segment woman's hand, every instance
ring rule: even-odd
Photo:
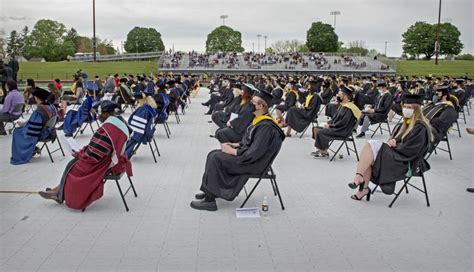
[[[387,143],[389,146],[393,148],[397,146],[397,143],[395,139],[390,139]]]

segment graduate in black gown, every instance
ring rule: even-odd
[[[214,111],[211,118],[214,123],[220,128],[222,128],[226,127],[226,125],[230,118],[232,113],[236,114],[238,111],[241,105],[242,101],[242,95],[243,91],[240,89],[240,85],[236,85],[233,89],[233,97],[234,97],[231,103],[222,110],[220,111]]]
[[[256,89],[253,85],[244,83],[242,86],[243,92],[243,97],[242,102],[234,113],[237,114],[237,117],[233,119],[226,122],[225,127],[220,128],[215,132],[215,137],[220,143],[233,142],[240,142],[245,133],[247,128],[251,123],[254,117],[253,106],[250,100],[251,100],[252,95]]]
[[[435,89],[435,96],[433,97],[434,101],[423,108],[423,113],[430,123],[433,129],[434,141],[432,145],[433,147],[442,140],[447,133],[452,124],[457,120],[458,114],[455,109],[451,101],[449,101],[449,95],[448,86],[440,86]]]
[[[377,83],[379,95],[377,97],[374,106],[363,111],[362,117],[359,120],[359,125],[361,125],[361,132],[356,136],[357,138],[364,137],[370,125],[385,121],[392,106],[393,102],[393,98],[387,87],[386,83],[383,80]]]
[[[424,95],[405,94],[403,100],[403,122],[395,128],[390,139],[385,143],[379,140],[370,140],[365,144],[360,153],[360,159],[357,165],[357,169],[353,181],[348,185],[353,189],[360,189],[357,193],[350,197],[355,200],[360,200],[366,196],[368,201],[370,200],[371,191],[368,187],[369,180],[379,185],[382,190],[385,194],[393,194],[397,182],[412,174],[411,169],[419,169],[423,172],[427,170],[429,166],[425,160],[423,159],[429,149],[433,138],[430,125],[424,116],[421,109],[421,104],[423,103]]]
[[[284,103],[276,106],[275,110],[276,114],[278,123],[282,123],[284,121],[283,118],[283,113],[289,110],[290,108],[295,106],[299,98],[299,94],[296,88],[296,81],[292,81],[291,84],[290,90],[286,93]]]
[[[351,135],[356,124],[361,115],[361,113],[357,106],[352,102],[354,90],[350,87],[343,86],[335,97],[339,101],[339,106],[334,118],[322,127],[313,128],[313,137],[315,140],[316,151],[311,153],[315,158],[324,158],[329,157],[328,148],[331,141],[335,139],[344,139],[350,135]]]
[[[286,123],[288,127],[286,132],[286,136],[291,136],[291,130],[293,129],[296,131],[301,133],[313,120],[317,116],[322,103],[321,98],[316,94],[317,90],[318,83],[315,81],[309,81],[310,86],[309,91],[304,103],[301,108],[294,107],[289,109],[286,118]]]
[[[271,161],[279,151],[285,137],[283,132],[273,118],[268,113],[268,109],[272,98],[271,94],[262,89],[254,95],[251,102],[254,107],[254,118],[251,126],[248,127],[243,139],[240,143],[227,143],[221,144],[221,149],[211,151],[208,155],[206,161],[205,168],[200,189],[203,193],[196,194],[196,200],[190,203],[192,208],[200,210],[216,211],[217,207],[215,199],[220,198],[231,201],[238,195],[248,180],[250,175],[257,175],[262,173],[269,165]]]

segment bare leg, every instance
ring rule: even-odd
[[[354,180],[353,178],[353,183],[357,184],[361,184],[370,180],[371,176],[371,172],[373,163],[374,163],[374,159],[371,147],[368,143],[365,143],[360,153],[360,159],[357,165],[357,172],[355,173],[360,173],[363,177],[359,175],[355,175]]]
[[[394,116],[395,116],[395,112],[392,110],[390,110],[388,114],[388,122],[391,122]]]
[[[290,137],[291,136],[291,132],[292,130],[290,126],[289,125],[286,132],[286,136]]]

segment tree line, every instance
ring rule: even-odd
[[[64,24],[53,20],[43,19],[36,22],[31,32],[26,25],[21,31],[12,30],[7,40],[3,37],[5,33],[0,33],[0,55],[23,56],[29,59],[37,57],[44,58],[48,61],[57,61],[64,60],[78,52],[93,52],[93,39],[79,34],[74,28],[67,29]],[[266,51],[270,53],[301,52],[328,52],[357,53],[363,56],[377,54],[375,50],[369,50],[363,41],[352,41],[346,46],[341,42],[332,25],[321,22],[313,22],[307,31],[305,43],[297,40],[275,41]],[[404,55],[416,58],[422,56],[426,59],[430,59],[435,53],[435,47],[437,28],[437,24],[431,24],[424,22],[417,22],[412,25],[402,34],[403,48]],[[156,29],[136,26],[128,32],[124,46],[127,53],[138,53],[165,50],[161,35]],[[221,25],[207,34],[206,47],[206,52],[243,52],[242,41],[242,34],[228,26]],[[459,38],[461,34],[457,27],[450,23],[440,24],[439,35],[440,44],[439,49],[440,55],[457,55],[461,53],[463,45]],[[112,54],[117,53],[111,40],[97,38],[97,51],[101,54]]]

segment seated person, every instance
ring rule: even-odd
[[[215,138],[221,143],[231,142],[232,143],[240,142],[242,139],[247,129],[251,124],[254,117],[254,108],[251,102],[251,98],[253,93],[258,90],[253,85],[249,84],[244,84],[243,87],[245,99],[243,100],[243,104],[239,105],[239,106],[235,113],[238,116],[232,120],[227,121],[225,127],[218,129],[215,133]]]
[[[232,113],[234,113],[235,114],[238,110],[242,101],[242,97],[243,91],[239,88],[233,88],[233,99],[231,103],[220,111],[214,111],[212,114],[211,118],[214,123],[220,128],[221,128],[225,127],[230,118]]]
[[[349,87],[343,86],[335,97],[340,104],[339,107],[333,119],[332,119],[322,127],[313,128],[313,137],[315,140],[316,151],[311,153],[315,158],[325,158],[330,156],[328,151],[330,142],[335,139],[344,139],[352,134],[354,127],[361,115],[361,113],[357,106],[351,102],[353,98],[354,91]]]
[[[361,118],[359,120],[359,125],[361,125],[361,132],[355,137],[359,138],[364,137],[366,132],[368,131],[370,125],[385,121],[392,106],[393,102],[393,98],[388,89],[386,84],[383,80],[376,85],[381,89],[378,90],[379,94],[376,99],[374,108],[371,107],[364,111]]]
[[[202,103],[203,106],[208,106],[209,110],[204,114],[208,115],[212,114],[217,106],[219,108],[223,108],[223,105],[227,105],[231,102],[233,98],[233,94],[230,82],[229,80],[224,80],[222,81],[222,85],[220,88],[219,87],[217,92],[211,93],[210,99],[206,102]]]
[[[70,90],[68,91],[64,91],[62,95],[62,98],[63,108],[65,112],[67,110],[67,106],[71,104],[81,104],[85,95],[82,80],[78,78],[75,78],[75,80],[71,86]]]
[[[82,124],[85,122],[91,122],[96,119],[91,113],[93,102],[94,104],[94,90],[88,89],[88,94],[86,98],[78,109],[79,110],[69,110],[66,115],[63,125],[57,129],[63,129],[66,137],[72,137],[76,130],[81,128]]]
[[[401,103],[403,95],[405,92],[404,87],[401,85],[397,85],[397,89],[394,93],[393,98],[393,103],[389,112],[388,116],[388,120],[390,123],[395,115],[396,114],[402,117],[402,108]]]
[[[103,124],[94,134],[89,144],[73,154],[73,158],[66,166],[59,185],[51,189],[48,188],[44,191],[40,191],[39,195],[46,199],[51,199],[62,204],[65,200],[67,207],[75,209],[84,209],[92,203],[102,197],[104,188],[103,177],[110,171],[114,174],[119,174],[127,170],[127,174],[131,176],[131,165],[124,153],[126,143],[129,137],[129,130],[125,122],[113,114],[119,106],[111,101],[101,101],[98,106],[98,119]]]
[[[273,97],[271,104],[271,107],[278,105],[283,101],[283,96],[285,84],[284,82],[278,82],[276,86],[272,91],[271,93]]]
[[[47,100],[51,93],[46,90],[36,87],[32,94],[36,101],[36,110],[33,111],[29,119],[26,123],[18,123],[18,127],[13,131],[12,146],[12,155],[10,161],[11,164],[16,165],[27,163],[31,160],[32,156],[40,150],[36,145],[38,141],[47,139],[55,135],[55,131],[50,130],[46,128],[46,125],[51,118],[57,115],[56,108],[52,105],[48,104]]]
[[[128,119],[128,125],[132,128],[133,132],[131,137],[126,146],[126,150],[125,152],[129,160],[134,155],[135,147],[139,144],[148,144],[153,137],[155,131],[154,124],[155,119],[157,115],[156,108],[156,104],[154,100],[149,93],[138,92],[133,94],[137,103],[137,108]]]
[[[227,143],[221,144],[221,149],[212,151],[208,154],[205,169],[202,180],[201,189],[202,193],[195,195],[198,200],[190,202],[191,207],[200,210],[216,211],[217,207],[215,199],[218,197],[226,200],[231,201],[238,195],[248,180],[250,175],[256,175],[261,174],[280,150],[284,138],[284,134],[274,119],[268,115],[268,110],[272,97],[270,93],[263,90],[255,94],[251,102],[255,108],[254,113],[255,117],[251,125],[247,130],[244,137],[240,143]]]
[[[156,107],[157,116],[155,122],[156,123],[164,123],[168,118],[168,107],[170,103],[170,98],[166,92],[166,85],[159,81],[155,84],[157,85],[157,89],[156,93],[153,97],[156,103],[157,109]]]
[[[7,80],[6,84],[7,94],[5,98],[3,106],[0,110],[0,135],[6,135],[5,126],[5,122],[11,122],[16,120],[20,117],[22,113],[22,109],[24,105],[24,98],[22,94],[18,90],[16,81],[12,80]]]
[[[309,93],[306,98],[304,105],[300,108],[293,107],[288,110],[285,122],[288,127],[286,132],[286,136],[291,137],[291,130],[293,129],[296,131],[301,133],[317,116],[322,102],[321,98],[316,94],[317,90],[317,81],[311,81],[310,84]]]
[[[368,202],[370,199],[371,191],[368,187],[369,180],[379,185],[382,190],[385,194],[393,194],[396,182],[402,180],[410,174],[411,169],[415,169],[418,166],[413,165],[416,160],[421,160],[429,149],[430,142],[432,141],[432,135],[430,126],[423,114],[421,108],[423,101],[424,95],[405,94],[403,100],[403,122],[393,130],[392,138],[390,138],[386,144],[379,140],[369,140],[364,146],[360,154],[360,160],[357,165],[357,171],[353,180],[349,185],[352,189],[360,189],[357,193],[351,196],[352,199],[359,200],[366,196]]]
[[[447,133],[452,124],[457,120],[458,114],[455,109],[451,101],[449,101],[449,93],[448,86],[438,86],[435,90],[434,102],[431,103],[423,107],[423,113],[429,122],[432,127],[432,131],[434,136],[434,141],[431,147],[435,147],[444,137]]]
[[[276,114],[276,119],[279,124],[283,123],[284,122],[283,113],[289,110],[290,108],[295,106],[297,101],[299,100],[299,94],[296,88],[296,83],[297,82],[293,81],[291,83],[291,87],[290,91],[287,92],[285,96],[284,103],[281,104],[276,106],[275,110]]]

